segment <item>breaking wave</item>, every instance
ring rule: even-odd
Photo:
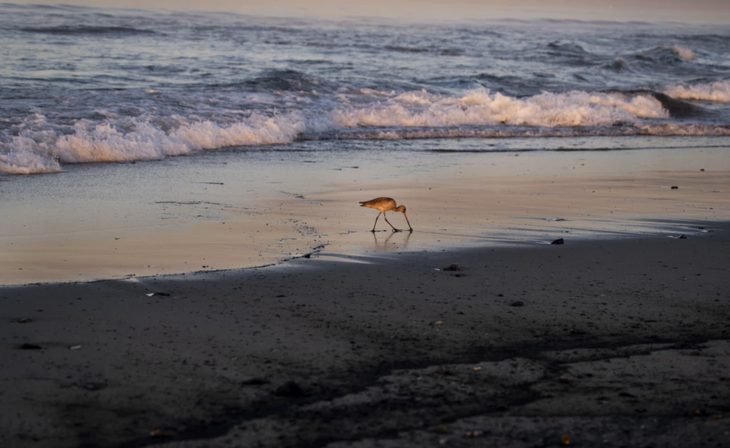
[[[392,127],[396,126],[413,127],[476,126],[506,125],[511,126],[554,127],[589,126],[610,126],[618,122],[632,122],[638,119],[653,119],[668,118],[669,114],[655,98],[643,95],[632,97],[616,94],[591,93],[575,91],[562,94],[546,93],[523,99],[503,95],[499,93],[492,94],[486,89],[469,90],[463,97],[443,96],[426,92],[410,92],[395,96],[367,107],[347,108],[335,112],[333,119],[343,127]]]
[[[730,82],[726,81],[714,81],[716,82],[702,84],[690,85],[683,84],[669,87],[664,90],[666,94],[675,98],[688,100],[707,101],[726,103],[730,102]]]
[[[166,157],[184,155],[197,151],[239,146],[264,145],[290,143],[305,130],[303,122],[297,113],[274,117],[254,116],[247,122],[224,126],[208,121],[188,123],[166,132],[147,121],[132,120],[132,131],[123,131],[108,123],[93,125],[83,122],[76,123],[74,134],[58,136],[54,131],[25,132],[6,143],[0,143],[0,171],[11,174],[51,173],[61,171],[61,163],[118,162],[162,159]]]
[[[97,110],[100,121],[78,120],[70,127],[55,127],[42,115],[33,115],[26,120],[16,135],[0,137],[0,172],[11,174],[49,173],[62,171],[63,164],[152,160],[223,148],[289,144],[298,140],[334,140],[341,139],[386,140],[444,138],[490,138],[654,135],[661,136],[730,136],[730,127],[707,124],[678,123],[670,120],[670,113],[657,94],[645,92],[631,94],[573,91],[565,93],[545,93],[523,98],[512,97],[480,88],[455,96],[419,91],[401,93],[364,89],[342,91],[319,102],[309,102],[301,109],[276,114],[252,112],[247,117],[221,123],[213,117],[203,118],[196,115],[160,114],[134,118],[121,117],[113,110]],[[692,87],[697,91],[728,92],[728,83],[719,82],[711,85]]]

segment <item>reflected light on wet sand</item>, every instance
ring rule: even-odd
[[[458,153],[419,154],[414,162],[405,153],[295,155],[285,161],[261,154],[260,160],[243,153],[217,154],[216,164],[205,164],[205,157],[173,159],[134,166],[138,183],[130,183],[125,165],[95,165],[52,176],[11,178],[3,183],[4,228],[0,231],[0,284],[83,281],[263,266],[306,255],[362,262],[373,256],[396,256],[400,252],[440,251],[445,249],[513,244],[546,244],[555,239],[614,238],[659,233],[670,236],[701,231],[696,222],[730,220],[728,178],[730,165],[724,148],[606,152]],[[408,203],[408,213],[418,228],[413,232],[370,232],[369,221],[357,203],[364,197],[394,196]],[[72,183],[85,183],[76,195],[56,196],[55,191],[74,191]],[[297,157],[316,162],[302,164]]]

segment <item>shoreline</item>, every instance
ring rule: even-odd
[[[559,446],[565,433],[575,445],[620,446],[654,443],[670,446],[691,442],[726,447],[730,392],[730,348],[728,278],[730,267],[730,224],[714,223],[707,232],[683,240],[658,236],[606,241],[569,241],[562,245],[538,245],[384,254],[349,263],[323,256],[296,259],[270,268],[83,283],[0,288],[2,318],[10,323],[2,328],[3,415],[9,415],[2,430],[5,446],[137,446],[163,442],[170,446],[188,447],[245,445],[276,446],[467,446],[500,442],[510,447],[531,444]],[[23,343],[41,346],[38,350],[17,349]],[[460,271],[443,271],[451,263],[459,263]]]
[[[424,232],[401,230],[395,232],[379,229],[373,236],[376,242],[376,250],[359,253],[351,252],[347,253],[329,252],[327,248],[338,248],[340,244],[331,242],[312,247],[309,251],[283,258],[276,259],[272,262],[259,265],[218,269],[201,269],[184,272],[177,272],[145,275],[129,274],[125,276],[84,280],[52,281],[39,281],[27,283],[7,284],[0,284],[0,288],[18,288],[36,286],[95,283],[110,281],[126,281],[160,279],[194,276],[201,276],[220,273],[231,274],[253,270],[281,267],[299,259],[320,258],[330,260],[361,262],[368,259],[377,259],[392,251],[398,255],[413,256],[420,252],[434,252],[447,250],[436,246],[426,249],[411,249],[396,247],[392,250],[377,250],[379,237],[387,241],[397,236],[407,239],[414,233],[430,234],[441,236],[436,232]],[[555,240],[568,238],[571,243],[606,243],[614,241],[626,241],[659,238],[670,238],[683,239],[688,236],[698,236],[704,233],[714,232],[712,226],[721,227],[730,225],[730,221],[707,222],[693,219],[679,220],[667,220],[649,230],[645,228],[644,233],[604,232],[567,235],[560,231],[554,232],[540,239],[527,239],[523,240],[495,237],[485,238],[480,242],[474,239],[474,235],[463,235],[477,242],[468,246],[475,250],[532,248],[552,244]],[[368,235],[372,232],[360,230],[356,232],[348,231],[348,234],[360,233]],[[469,250],[468,247],[458,247],[456,251]],[[461,235],[449,235],[448,238],[457,238]]]
[[[28,283],[0,284],[0,291],[4,288],[21,288],[25,287],[96,283],[114,281],[128,281],[160,279],[184,279],[187,275],[191,277],[220,274],[235,274],[255,270],[281,267],[288,268],[287,264],[302,259],[319,258],[333,261],[352,262],[365,262],[369,259],[377,259],[383,257],[388,251],[375,251],[371,253],[331,253],[325,250],[331,245],[326,243],[313,247],[310,251],[285,258],[277,259],[267,264],[219,269],[201,269],[192,271],[145,275],[130,274],[122,277],[99,278],[87,280],[49,281],[40,281]],[[577,235],[570,235],[571,243],[603,243],[661,238],[683,239],[715,231],[712,227],[721,227],[730,226],[730,221],[723,221],[712,223],[690,219],[663,222],[661,226],[655,226],[654,232],[629,234],[618,232],[612,232]],[[556,231],[554,240],[549,236],[540,240],[531,241],[519,240],[494,239],[479,246],[472,246],[472,250],[511,249],[533,248],[546,245],[559,244],[557,240],[566,238]],[[421,252],[442,252],[446,250],[435,247],[431,249],[409,250],[396,250],[397,255],[413,256]],[[377,235],[384,235],[386,239],[398,235],[411,236],[407,229],[394,232],[387,230],[376,230]],[[460,247],[457,251],[470,250]],[[368,234],[372,232],[359,231]]]
[[[98,167],[56,177],[12,179],[7,185],[7,224],[0,233],[0,285],[107,279],[262,266],[308,253],[323,245],[346,256],[360,256],[392,250],[444,250],[481,245],[549,242],[562,236],[579,239],[615,235],[646,235],[673,231],[666,223],[730,221],[726,180],[730,167],[725,148],[697,149],[566,153],[444,154],[416,153],[418,164],[408,164],[409,154],[394,152],[367,154],[330,154],[294,153],[291,160],[278,160],[268,153],[253,161],[237,153],[123,166]],[[377,213],[357,206],[357,202],[387,195],[406,205],[416,232],[409,237],[368,232]],[[75,177],[88,175],[90,186],[77,198],[57,193],[74,188]],[[139,185],[126,180],[137,172],[145,181]],[[402,216],[393,215],[395,225],[405,226]]]

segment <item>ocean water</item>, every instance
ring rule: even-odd
[[[730,145],[730,26],[634,22],[630,23],[539,20],[469,21],[437,24],[361,18],[331,20],[270,18],[231,14],[4,4],[0,8],[0,176],[62,172],[72,164],[150,160],[220,151],[375,151],[400,140],[402,151],[549,151],[721,147]]]

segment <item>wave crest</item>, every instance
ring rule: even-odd
[[[659,99],[668,95],[648,92],[590,92],[542,93],[531,97],[517,98],[480,88],[463,92],[459,97],[425,91],[387,92],[365,89],[342,91],[336,95],[337,101],[311,102],[303,109],[275,115],[248,111],[226,115],[221,122],[210,116],[163,114],[135,118],[123,117],[114,112],[99,114],[104,121],[78,120],[72,128],[49,123],[44,115],[34,114],[17,127],[19,134],[0,141],[0,172],[11,174],[49,173],[61,171],[63,163],[126,162],[140,160],[154,160],[221,148],[281,144],[289,144],[298,139],[346,139],[385,140],[435,138],[549,137],[638,135],[685,136],[730,136],[730,127],[667,121],[671,114]],[[673,86],[672,96],[688,95],[689,91],[702,93],[704,99],[713,91],[714,98],[730,98],[730,83],[719,81],[709,85]]]
[[[128,125],[133,130],[123,131],[109,123],[90,126],[85,122],[76,123],[74,134],[58,136],[54,131],[27,132],[23,135],[14,137],[10,142],[0,144],[0,171],[10,174],[48,173],[61,171],[60,163],[121,162],[162,159],[166,157],[184,155],[196,151],[230,147],[290,143],[307,128],[298,112],[286,115],[271,117],[253,115],[248,121],[225,126],[208,121],[187,123],[167,132],[147,121],[132,120]]]
[[[549,127],[594,126],[609,126],[619,122],[632,122],[638,119],[668,118],[668,113],[655,98],[648,96],[629,97],[619,94],[592,93],[576,91],[560,94],[546,93],[523,99],[503,95],[499,93],[493,94],[487,89],[477,89],[466,92],[462,97],[441,96],[427,93],[409,92],[370,106],[337,110],[333,114],[333,120],[340,125],[349,128],[366,126],[375,127],[437,127],[460,126],[486,126],[499,125]]]
[[[688,100],[707,101],[726,103],[730,102],[730,82],[722,80],[710,83],[691,85],[682,84],[666,88],[664,92],[671,97]]]
[[[695,54],[692,50],[678,45],[674,45],[672,48],[673,53],[682,59],[690,61],[695,59]]]

